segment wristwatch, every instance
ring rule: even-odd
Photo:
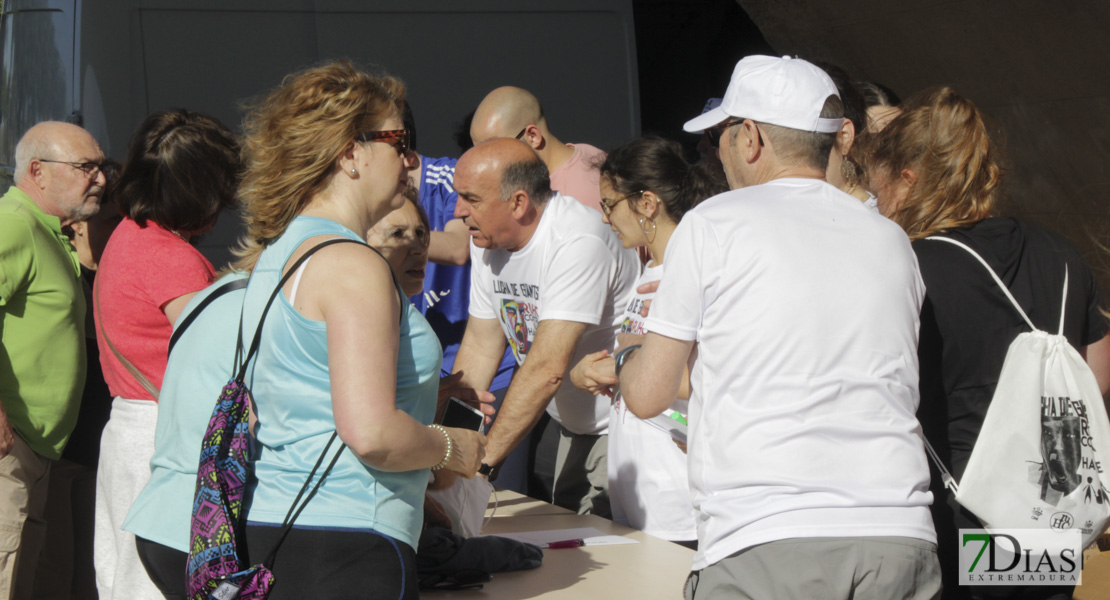
[[[491,481],[495,480],[498,472],[498,467],[489,465],[483,462],[479,468],[478,473],[487,477]]]

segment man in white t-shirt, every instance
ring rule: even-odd
[[[688,598],[736,597],[932,598],[941,592],[935,535],[930,515],[929,471],[915,414],[919,399],[916,349],[919,311],[924,289],[908,239],[900,228],[824,181],[826,161],[844,112],[834,85],[820,69],[799,59],[752,56],[739,61],[721,106],[686,123],[686,131],[708,130],[710,140],[719,140],[720,156],[732,191],[704,201],[685,215],[668,245],[667,267],[646,323],[648,333],[641,349],[624,353],[617,359],[624,399],[632,413],[647,419],[667,408],[676,396],[684,367],[691,366],[688,467],[698,521],[699,546],[686,592]]]
[[[624,307],[633,295],[640,264],[633,251],[625,250],[599,215],[571,198],[551,191],[546,166],[526,144],[512,139],[495,139],[467,151],[456,165],[455,184],[459,197],[454,214],[468,226],[471,239],[471,292],[468,325],[453,369],[463,373],[463,384],[485,390],[508,343],[520,365],[491,430],[482,473],[489,474],[535,425],[545,408],[560,427],[554,496],[555,503],[582,513],[609,515],[606,461],[608,397],[592,395],[563,382],[569,368],[590,352],[614,348]]]
[[[491,91],[478,106],[475,112],[470,131],[472,141],[476,145],[492,139],[513,137],[527,144],[546,164],[550,173],[550,185],[552,189],[576,200],[600,213],[599,171],[596,164],[604,160],[605,152],[591,145],[583,143],[570,144],[561,142],[550,130],[539,101],[533,94],[521,88],[510,86],[504,86]]]

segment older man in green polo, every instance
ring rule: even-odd
[[[107,179],[101,169],[105,156],[90,134],[78,126],[57,122],[42,122],[27,131],[16,147],[15,184],[0,199],[0,599],[29,598],[45,526],[43,515],[51,463],[60,456],[76,421],[86,367],[84,334],[85,306],[77,255],[62,228],[96,214]]]

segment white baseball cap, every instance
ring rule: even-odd
[[[839,96],[835,85],[823,70],[804,60],[787,56],[781,58],[756,55],[746,57],[737,63],[721,104],[685,123],[684,130],[693,133],[703,131],[720,123],[732,116],[799,130],[822,133],[833,133],[839,131],[843,122],[842,118],[821,118],[820,113],[829,95]]]
[[[702,115],[720,106],[723,100],[722,98],[716,97],[712,97],[707,100],[705,105],[702,110]]]

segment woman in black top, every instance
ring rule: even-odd
[[[918,414],[926,436],[958,480],[962,477],[996,386],[1010,342],[1028,327],[982,266],[962,248],[923,239],[930,236],[944,236],[960,241],[980,254],[1000,277],[1037,327],[1054,333],[1059,327],[1060,298],[1066,266],[1069,277],[1064,335],[1088,359],[1104,395],[1110,388],[1110,339],[1094,274],[1080,253],[1058,235],[1017,220],[993,216],[1003,173],[982,116],[972,103],[947,87],[920,94],[903,105],[904,112],[873,136],[865,148],[872,192],[877,194],[880,212],[902,226],[911,238],[927,291],[922,310],[919,349],[921,402]],[[958,528],[981,528],[972,515],[956,503],[933,470],[934,515],[946,597],[1071,598],[1071,587],[978,587],[958,585]]]

